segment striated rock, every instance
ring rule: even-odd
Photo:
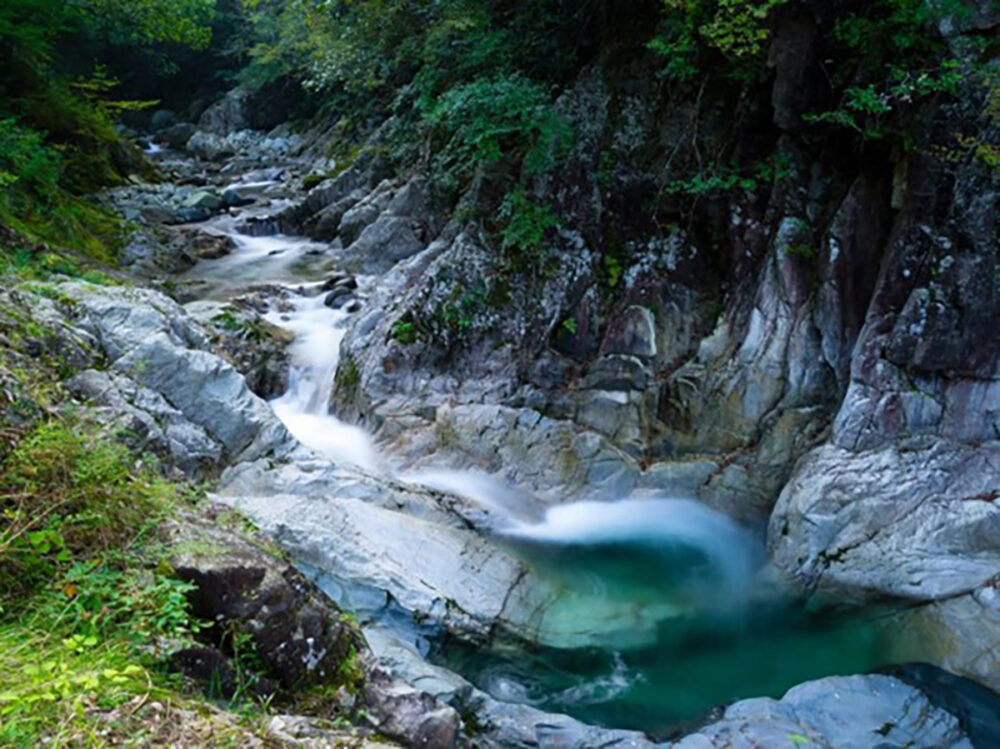
[[[59,286],[62,294],[74,301],[74,324],[94,337],[103,350],[112,370],[155,392],[193,424],[200,427],[222,446],[225,460],[250,459],[290,447],[292,440],[265,402],[251,392],[244,379],[229,363],[209,352],[211,343],[206,332],[189,317],[180,306],[157,292],[119,287],[103,287],[80,283],[66,283]]]
[[[170,405],[159,393],[141,386],[125,376],[90,369],[80,373],[67,382],[67,387],[74,396],[94,406],[103,414],[107,430],[120,432],[120,438],[137,453],[149,452],[163,458],[168,465],[175,466],[187,475],[197,477],[209,472],[221,462],[223,447],[202,428],[192,422],[181,412]]]

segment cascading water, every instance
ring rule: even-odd
[[[298,296],[291,302],[292,308],[289,312],[270,312],[268,320],[291,331],[295,337],[290,349],[292,364],[288,391],[270,404],[289,430],[301,443],[330,459],[355,465],[366,470],[379,471],[381,463],[370,436],[360,427],[347,424],[330,415],[328,407],[329,390],[337,368],[340,344],[345,332],[346,313],[326,307],[322,293],[314,296]]]
[[[497,698],[523,702],[613,726],[661,730],[716,705],[749,696],[779,693],[798,682],[827,674],[865,671],[891,659],[879,629],[867,620],[814,615],[788,604],[762,580],[763,551],[759,537],[696,501],[659,496],[626,498],[614,503],[580,502],[544,509],[541,502],[485,474],[444,470],[394,475],[397,480],[459,494],[506,520],[494,538],[559,588],[561,595],[539,616],[539,642],[561,643],[560,647],[529,647],[500,639],[488,648],[438,638],[430,657],[464,675]],[[208,295],[220,300],[254,285],[280,285],[287,291],[281,304],[266,319],[292,333],[290,385],[286,393],[271,403],[275,412],[301,444],[339,463],[350,463],[372,472],[392,472],[391,460],[379,455],[370,436],[361,428],[343,423],[327,411],[348,314],[325,306],[321,284],[335,269],[324,247],[299,237],[249,237],[238,234],[227,216],[209,223],[209,230],[232,237],[237,249],[227,257],[200,263],[188,276],[209,284]],[[247,182],[238,188],[251,191],[262,186]]]

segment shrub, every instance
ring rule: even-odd
[[[522,190],[515,190],[507,194],[500,208],[499,216],[503,225],[501,246],[503,250],[518,256],[531,256],[537,253],[549,232],[560,224],[549,203],[536,203],[529,199]]]
[[[455,87],[444,93],[433,108],[425,113],[425,122],[440,136],[443,144],[439,157],[441,163],[464,170],[471,164],[495,161],[506,155],[522,156],[525,175],[539,174],[551,168],[569,149],[571,131],[556,113],[546,86],[515,73],[510,75],[477,79],[471,83]]]

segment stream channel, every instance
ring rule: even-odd
[[[457,471],[402,475],[362,428],[338,421],[327,406],[349,313],[325,306],[321,285],[336,270],[336,252],[302,237],[239,235],[233,218],[223,215],[201,225],[204,230],[232,237],[236,250],[222,258],[202,261],[185,275],[204,284],[206,299],[192,304],[217,304],[255,287],[280,285],[291,292],[280,311],[272,308],[267,320],[293,333],[291,385],[271,406],[298,441],[330,459],[463,496],[509,518],[492,537],[565,592],[561,631],[573,631],[573,623],[605,619],[598,633],[582,627],[578,638],[558,647],[499,638],[490,649],[438,635],[421,636],[420,649],[429,660],[458,673],[498,700],[525,703],[546,711],[566,713],[585,722],[664,735],[716,707],[748,696],[778,696],[797,683],[827,675],[861,673],[889,664],[912,660],[919,654],[904,644],[898,619],[892,612],[831,609],[809,610],[787,598],[767,573],[762,531],[746,529],[694,500],[652,495],[624,497],[615,503],[585,501],[561,505],[527,520],[519,508],[524,496],[485,476]],[[268,187],[265,182],[234,186],[250,195]],[[363,298],[375,279],[359,277],[359,296]]]

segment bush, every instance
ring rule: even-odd
[[[548,88],[517,73],[493,78],[483,78],[448,90],[425,116],[425,122],[443,136],[444,144],[439,156],[440,161],[462,169],[471,164],[495,161],[506,155],[516,154],[523,157],[523,168],[527,175],[539,174],[551,168],[569,148],[571,131],[554,110]]]

